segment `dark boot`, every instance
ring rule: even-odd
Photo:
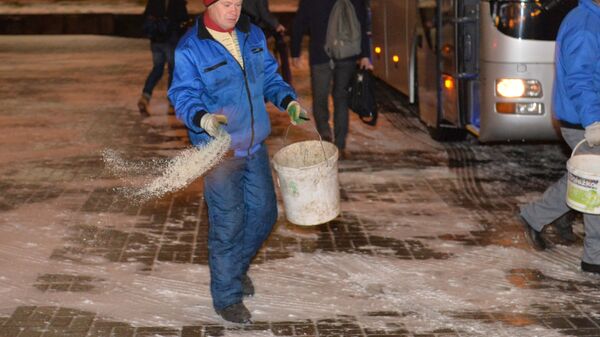
[[[546,245],[544,241],[540,232],[536,230],[520,215],[519,218],[523,225],[525,234],[525,237],[533,249],[541,251],[546,249]]]
[[[592,264],[581,261],[581,269],[585,272],[593,273],[599,275],[600,275],[600,265]]]
[[[242,286],[243,296],[253,296],[255,292],[254,286],[252,281],[250,277],[245,274],[245,275],[242,276]]]
[[[224,320],[236,323],[245,324],[251,323],[251,315],[249,311],[242,302],[240,302],[231,305],[221,310],[217,310],[217,312]]]
[[[342,150],[339,150],[339,160],[342,161],[350,160],[351,158],[351,157],[348,151],[344,149],[340,149]]]
[[[577,238],[573,231],[573,222],[575,218],[575,214],[573,211],[569,211],[559,218],[552,223],[559,237],[563,240],[568,244],[572,244],[572,243],[576,242]]]
[[[139,110],[139,111],[142,116],[149,116],[149,112],[148,109],[150,98],[151,96],[145,93],[139,98],[137,105]]]

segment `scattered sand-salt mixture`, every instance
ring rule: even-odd
[[[154,160],[149,163],[126,161],[116,151],[109,149],[103,151],[103,161],[112,174],[120,177],[132,185],[129,175],[134,174],[140,174],[159,171],[160,175],[144,182],[139,186],[129,186],[116,189],[133,202],[142,203],[162,196],[167,193],[176,191],[183,188],[208,171],[222,160],[231,143],[231,136],[222,128],[215,138],[210,142],[200,147],[194,147],[186,149],[170,160]]]

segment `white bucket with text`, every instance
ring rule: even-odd
[[[580,212],[592,214],[600,214],[600,155],[594,154],[582,154],[574,155],[579,147],[586,140],[581,140],[574,149],[570,158],[567,162],[568,178],[566,199],[568,206]]]

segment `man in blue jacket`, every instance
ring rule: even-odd
[[[553,102],[555,114],[561,123],[561,131],[564,139],[572,149],[584,138],[589,146],[600,146],[600,5],[593,0],[580,0],[579,5],[569,13],[562,23],[556,40],[555,75]],[[522,207],[520,217],[524,224],[527,239],[535,249],[542,250],[546,248],[541,232],[545,225],[550,223],[569,211],[566,201],[567,173],[547,189],[540,200]],[[585,233],[583,257],[581,263],[582,270],[600,274],[600,215],[584,214]]]
[[[302,123],[305,113],[296,100],[296,94],[277,72],[277,63],[268,51],[264,35],[260,28],[251,24],[246,16],[241,16],[242,0],[203,0],[207,10],[198,19],[194,27],[183,36],[175,52],[175,69],[173,82],[169,91],[169,96],[175,104],[177,117],[186,125],[191,143],[198,146],[207,143],[223,128],[232,138],[230,155],[204,177],[204,195],[208,206],[209,226],[208,244],[211,279],[211,293],[215,310],[226,320],[238,323],[249,323],[252,316],[243,303],[243,295],[253,295],[254,288],[247,272],[251,261],[270,233],[277,218],[277,207],[267,148],[264,142],[271,130],[270,121],[265,105],[265,99],[289,113],[292,124]]]

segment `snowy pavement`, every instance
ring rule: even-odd
[[[343,214],[326,225],[298,227],[286,222],[282,202],[276,228],[249,270],[256,287],[256,295],[244,301],[254,316],[254,324],[243,326],[227,324],[212,311],[207,262],[207,221],[200,180],[180,191],[141,205],[130,203],[114,189],[147,181],[157,174],[151,170],[128,177],[115,177],[103,167],[102,152],[109,149],[150,167],[176,155],[188,147],[185,129],[174,117],[166,115],[165,80],[155,92],[149,118],[141,118],[135,104],[151,62],[146,40],[89,36],[0,36],[0,297],[0,337],[233,336],[438,336],[600,336],[600,278],[580,271],[582,225],[579,219],[574,226],[580,241],[566,246],[549,228],[546,235],[553,248],[543,253],[529,249],[515,216],[518,205],[538,197],[545,187],[562,174],[566,155],[558,144],[475,145],[468,142],[441,144],[430,139],[419,122],[402,105],[399,99],[381,90],[384,106],[377,127],[366,126],[353,116],[348,143],[350,158],[339,163]],[[271,155],[287,143],[316,137],[311,125],[291,129],[285,141],[288,117],[270,107],[274,129],[268,143]],[[294,82],[304,104],[310,106],[307,69],[295,71]]]

